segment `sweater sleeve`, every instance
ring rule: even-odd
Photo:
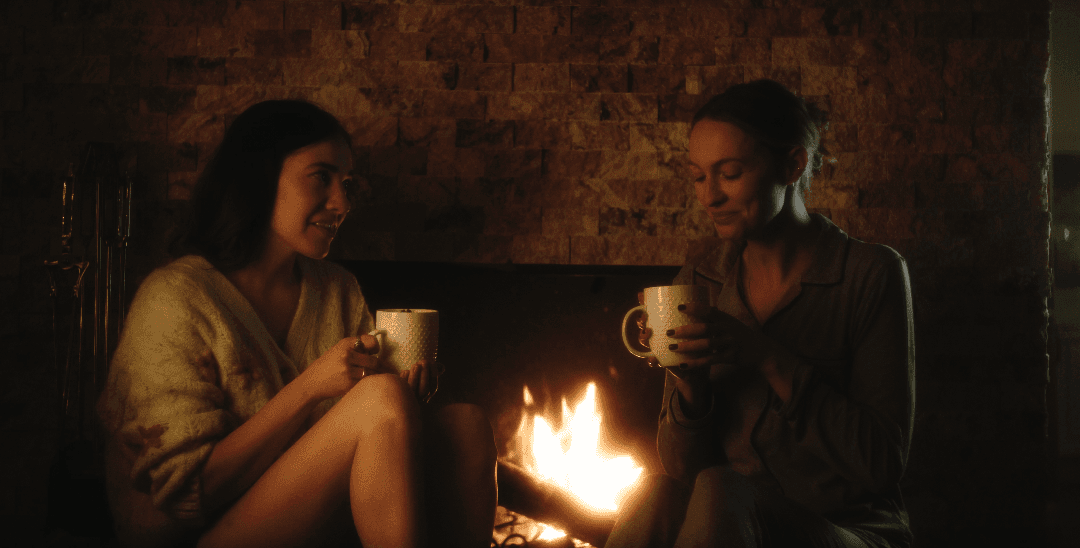
[[[218,311],[205,290],[192,280],[177,272],[157,271],[141,286],[133,302],[117,349],[113,358],[106,387],[99,402],[99,414],[106,429],[131,465],[130,475],[131,487],[150,496],[155,507],[176,519],[194,519],[202,516],[199,474],[215,442],[227,434],[232,422],[224,409],[225,397],[220,384],[220,370],[212,350],[213,324]]]

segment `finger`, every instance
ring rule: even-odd
[[[717,353],[737,346],[736,340],[729,334],[721,334],[710,337],[681,340],[677,343],[669,344],[669,350],[684,353]]]
[[[698,302],[690,302],[679,305],[679,310],[690,316],[701,319],[710,317],[714,309],[711,305]]]
[[[350,349],[346,356],[346,361],[351,366],[367,368],[370,372],[375,372],[380,370],[380,365],[378,360],[375,356]]]
[[[371,354],[377,353],[379,349],[379,345],[378,341],[374,336],[367,334],[363,334],[358,337],[359,343],[356,348],[356,350],[366,353]]]
[[[422,365],[418,364],[414,364],[409,370],[408,383],[413,392],[418,394],[418,390],[420,378],[420,374],[422,370]]]
[[[429,388],[431,384],[430,377],[431,379],[431,369],[426,361],[422,361],[417,363],[414,367],[420,369],[418,385],[418,394],[422,397],[427,396]]]
[[[639,305],[644,304],[644,293],[643,291],[637,293],[637,297],[638,303]]]
[[[720,332],[720,327],[714,324],[696,322],[669,329],[666,333],[667,336],[677,339],[695,339],[706,338],[716,335]]]
[[[357,382],[365,377],[370,374],[373,374],[373,371],[365,367],[359,366],[351,366],[348,368],[348,372],[350,379]]]

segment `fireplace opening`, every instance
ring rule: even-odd
[[[499,450],[500,509],[493,537],[499,545],[566,546],[602,545],[617,513],[613,509],[638,477],[661,471],[654,443],[663,385],[663,373],[625,351],[620,332],[623,315],[637,304],[637,293],[646,287],[669,284],[679,267],[662,266],[494,265],[342,261],[358,278],[370,308],[432,308],[440,311],[439,361],[447,368],[432,404],[466,401],[480,405],[491,420]],[[630,481],[602,496],[574,495],[568,485],[577,470],[546,471],[523,449],[537,440],[537,428],[543,429],[547,457],[566,460],[569,453],[595,459],[592,465],[634,476]]]

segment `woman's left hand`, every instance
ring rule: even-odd
[[[436,362],[430,362],[426,360],[421,360],[408,369],[401,372],[401,376],[409,385],[413,391],[422,402],[428,402],[438,389],[438,379],[442,372],[442,366]]]
[[[686,304],[684,312],[698,321],[674,329],[673,339],[681,339],[673,350],[694,356],[686,360],[687,370],[709,367],[711,380],[724,375],[725,370],[732,368],[762,367],[771,349],[770,341],[760,332],[750,328],[734,317],[708,305],[692,302]]]

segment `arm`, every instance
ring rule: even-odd
[[[306,421],[308,416],[319,401],[294,381],[288,384],[253,416],[216,444],[202,470],[203,504],[206,509],[212,512],[224,507],[240,496],[261,476],[289,445]]]
[[[725,461],[718,431],[720,430],[719,411],[713,407],[714,400],[710,397],[708,406],[700,410],[701,414],[688,416],[676,386],[677,377],[669,370],[666,375],[663,406],[660,417],[657,443],[660,460],[667,474],[687,484],[692,484],[698,472],[708,466]]]
[[[698,471],[709,465],[723,460],[723,452],[716,435],[719,425],[718,416],[721,411],[713,409],[712,389],[703,371],[679,371],[668,367],[665,376],[665,385],[657,438],[657,446],[661,462],[667,474],[687,483],[692,483]],[[672,285],[694,284],[694,269],[691,263],[685,266],[673,280]],[[643,345],[647,345],[647,335]]]
[[[202,471],[202,479],[204,506],[212,511],[221,508],[237,498],[250,488],[303,431],[307,419],[317,404],[325,399],[343,395],[368,371],[377,369],[375,359],[366,353],[354,350],[355,336],[343,339],[314,362],[295,380],[286,385],[253,416],[215,445]],[[361,338],[367,350],[375,347],[374,338],[366,335]]]

